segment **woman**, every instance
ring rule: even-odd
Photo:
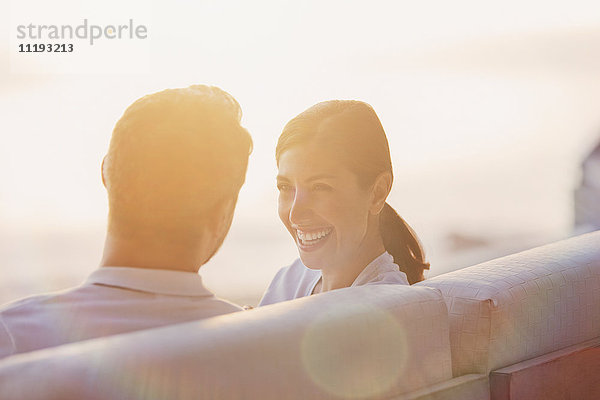
[[[410,284],[423,280],[423,271],[429,267],[416,234],[386,201],[392,185],[393,175],[387,138],[378,117],[370,105],[359,101],[336,100],[318,103],[297,116],[286,125],[278,141],[276,155],[278,169],[277,184],[279,191],[279,216],[297,245],[301,259],[278,271],[259,305],[264,305],[345,287],[373,284]]]

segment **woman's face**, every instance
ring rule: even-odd
[[[372,197],[370,191],[360,187],[356,175],[342,165],[335,152],[313,141],[307,144],[294,146],[281,154],[279,161],[279,170],[277,181],[279,192],[278,212],[280,218],[296,242],[303,263],[308,267],[316,269],[325,269],[339,268],[355,260],[360,255],[366,241]]]

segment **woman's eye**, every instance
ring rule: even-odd
[[[284,192],[292,190],[291,186],[287,184],[279,184],[278,183],[277,188],[280,192]]]

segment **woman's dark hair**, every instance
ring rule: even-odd
[[[283,152],[297,145],[305,144],[318,137],[319,143],[335,149],[345,166],[357,176],[360,185],[366,188],[370,187],[381,173],[388,172],[393,175],[388,141],[380,121],[372,107],[364,102],[349,100],[333,100],[316,104],[300,114],[287,123],[279,137],[276,149],[277,165]],[[403,220],[389,204],[386,202],[379,218],[380,231],[386,251],[393,255],[394,261],[407,276],[410,284],[424,280],[423,271],[430,268],[425,259],[424,252],[417,236],[410,226]]]

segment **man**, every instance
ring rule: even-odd
[[[239,190],[243,184],[252,143],[250,135],[240,124],[241,110],[234,97],[217,88],[197,85],[182,89],[171,89],[143,97],[129,107],[114,128],[109,150],[102,163],[102,180],[108,192],[109,206],[108,228],[103,256],[100,266],[83,285],[66,291],[30,297],[7,305],[0,309],[0,357],[92,338],[200,319],[241,310],[238,306],[217,298],[203,286],[198,269],[213,256],[222,243],[230,227]]]

